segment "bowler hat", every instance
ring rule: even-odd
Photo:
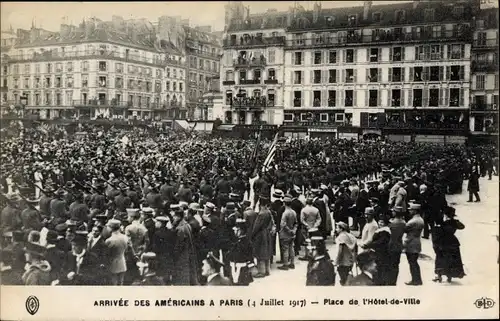
[[[162,216],[158,216],[154,219],[159,222],[166,223],[169,221],[168,217]]]
[[[75,235],[71,242],[79,245],[83,245],[87,244],[88,240],[88,232],[86,231],[77,231],[76,230]]]
[[[57,232],[53,231],[54,230],[50,230],[47,232],[46,239],[47,243],[50,244],[56,244],[58,239],[58,237]]]
[[[68,229],[68,225],[65,223],[59,223],[61,224],[57,224],[55,227],[56,232],[62,233],[66,231]]]
[[[212,210],[215,209],[215,204],[214,204],[211,202],[207,202],[205,205],[205,207]]]
[[[276,189],[273,194],[272,196],[276,198],[281,198],[285,195],[284,194],[282,190]]]

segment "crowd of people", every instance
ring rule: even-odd
[[[41,133],[34,129],[26,130],[23,136],[2,141],[1,167],[2,203],[1,223],[2,243],[2,284],[49,285],[248,285],[256,278],[269,277],[273,263],[281,270],[295,269],[295,258],[308,261],[306,285],[334,285],[338,276],[340,285],[396,285],[402,252],[406,254],[411,273],[410,286],[423,284],[418,261],[422,238],[431,238],[436,255],[436,282],[464,276],[456,230],[465,228],[446,201],[446,194],[462,193],[463,179],[468,179],[469,200],[479,202],[479,176],[497,174],[498,161],[493,146],[470,148],[460,145],[442,145],[400,142],[339,140],[302,140],[280,139],[270,169],[260,170],[272,141],[198,137],[188,132],[127,130],[87,125],[84,135],[69,135],[58,129]],[[329,253],[325,243],[330,237],[336,244],[337,253]]]

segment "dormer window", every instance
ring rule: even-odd
[[[462,16],[464,12],[464,7],[462,6],[454,6],[452,12],[454,16],[458,18],[462,17]]]
[[[357,15],[349,15],[348,18],[348,25],[351,26],[355,26],[357,23]]]
[[[335,17],[331,16],[327,17],[326,18],[326,25],[329,26],[333,26],[335,21]]]
[[[395,13],[395,17],[396,23],[401,23],[405,21],[406,12],[403,10],[397,10]]]
[[[382,14],[380,12],[376,12],[372,14],[372,19],[374,23],[377,23],[381,21]]]

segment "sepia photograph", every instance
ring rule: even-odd
[[[267,307],[277,308],[274,318],[332,317],[332,306],[342,306],[353,317],[365,309],[391,309],[436,309],[445,294],[458,297],[443,306],[447,317],[498,317],[499,261],[499,12],[497,0],[412,0],[408,1],[219,1],[185,2],[5,2],[1,3],[0,210],[1,319],[55,316],[48,302],[77,294],[86,310],[81,317],[99,318],[122,306],[125,319],[148,308],[156,314],[147,318],[174,318],[156,307],[183,307],[191,319],[269,318]],[[238,315],[237,307],[253,308],[254,315]],[[213,315],[202,312],[214,305],[224,310]],[[78,307],[71,301],[62,311]],[[97,296],[96,291],[114,291],[109,294]],[[322,311],[319,316],[299,311]],[[222,286],[214,290],[203,290],[208,286]]]

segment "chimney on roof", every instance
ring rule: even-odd
[[[32,28],[29,32],[30,32],[30,41],[31,43],[36,41],[40,36],[40,29],[36,28]]]
[[[313,8],[313,23],[317,23],[321,10],[321,4],[316,1]]]
[[[90,20],[85,21],[85,38],[88,39],[94,31],[95,29],[95,23],[93,19],[88,19]]]
[[[292,24],[294,16],[294,11],[295,11],[293,7],[289,7],[287,14],[287,27],[290,27]]]
[[[364,1],[363,10],[363,20],[368,20],[372,5],[372,1]]]

